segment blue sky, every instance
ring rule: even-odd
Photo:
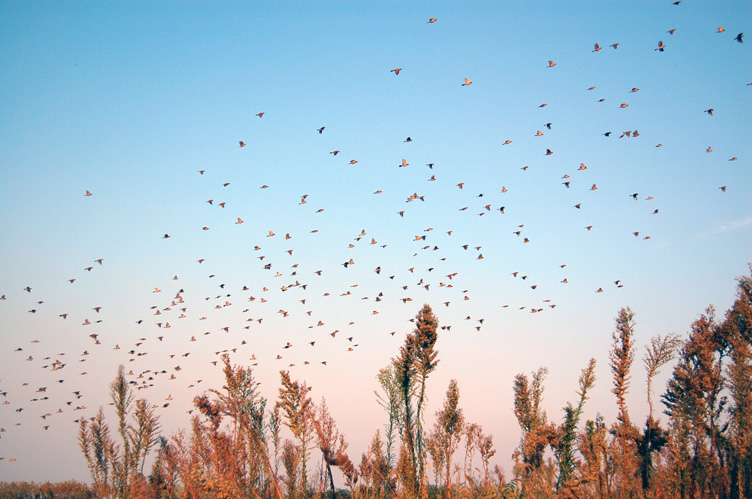
[[[552,421],[575,395],[579,372],[595,356],[598,378],[586,416],[616,417],[607,358],[616,314],[626,305],[636,313],[638,348],[629,399],[635,420],[646,417],[642,349],[655,334],[684,333],[710,303],[722,314],[735,298],[735,277],[749,272],[752,225],[750,146],[752,80],[749,44],[733,41],[752,17],[748,1],[672,2],[470,2],[237,2],[0,2],[0,296],[0,390],[7,393],[0,408],[0,480],[89,480],[75,440],[76,420],[108,407],[107,388],[119,364],[154,381],[136,394],[158,405],[165,435],[187,425],[192,397],[221,383],[216,352],[230,350],[234,363],[253,364],[265,397],[275,401],[281,368],[312,386],[314,401],[324,398],[357,457],[386,419],[375,399],[376,373],[394,357],[423,302],[432,305],[443,327],[438,344],[440,365],[430,380],[429,415],[439,408],[450,379],[458,379],[465,416],[494,435],[498,463],[507,469],[519,435],[512,411],[512,379],[517,373],[549,368],[545,406]],[[655,386],[660,394],[668,366]],[[67,366],[52,372],[54,360]]]

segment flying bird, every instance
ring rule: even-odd
[[[399,75],[399,74],[402,69],[403,68],[396,68],[390,71],[391,72],[395,73],[395,75]]]
[[[465,78],[463,83],[462,86],[467,86],[471,84],[472,84],[472,80],[471,82],[468,78]]]

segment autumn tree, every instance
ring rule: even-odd
[[[716,322],[714,307],[709,307],[703,315],[693,323],[688,339],[683,348],[663,398],[667,413],[671,418],[669,445],[671,454],[671,469],[674,486],[680,495],[693,495],[726,497],[729,492],[729,486],[724,469],[726,465],[723,417],[728,400],[721,394],[724,388],[723,369],[723,360],[727,353],[727,342],[722,336],[723,331]]]
[[[576,491],[579,485],[579,480],[574,478],[575,466],[575,446],[577,439],[577,427],[584,408],[584,404],[588,398],[588,392],[595,384],[595,369],[596,363],[595,359],[591,358],[587,367],[583,370],[579,379],[578,403],[574,407],[570,402],[564,408],[564,421],[558,430],[559,435],[554,452],[558,463],[559,471],[557,481],[557,490]]]
[[[654,455],[658,455],[667,442],[667,432],[653,416],[653,409],[652,388],[653,380],[661,368],[675,358],[676,352],[682,342],[677,334],[669,334],[663,337],[659,335],[652,337],[649,345],[643,358],[643,362],[646,372],[647,385],[646,389],[649,412],[641,435],[636,438],[637,450],[640,460],[639,465],[642,487],[645,492],[652,488],[651,480],[654,469]]]
[[[396,369],[394,361],[386,367],[381,369],[377,375],[377,379],[383,393],[375,392],[379,403],[387,413],[388,419],[384,426],[384,434],[385,438],[384,447],[384,463],[386,467],[385,473],[378,475],[383,482],[381,486],[391,490],[393,487],[390,476],[395,466],[394,449],[395,442],[402,430],[403,414],[402,410],[404,406],[400,384],[396,376]]]
[[[631,368],[634,358],[634,313],[628,307],[621,309],[615,320],[616,324],[615,330],[612,334],[613,345],[610,355],[610,363],[614,386],[612,391],[617,397],[618,409],[617,422],[611,427],[611,432],[615,437],[611,445],[612,454],[616,467],[614,481],[615,491],[619,498],[632,497],[637,493],[637,487],[633,478],[636,473],[636,464],[635,457],[636,453],[635,440],[639,432],[631,421],[629,416],[626,399],[631,379]]]
[[[328,409],[325,400],[324,399],[315,414],[313,423],[316,434],[316,441],[318,446],[322,453],[323,460],[326,467],[327,476],[332,494],[332,498],[336,499],[337,495],[335,489],[331,467],[334,466],[342,466],[349,462],[349,458],[346,453],[347,445],[344,435],[340,434],[336,427],[335,422]]]
[[[298,441],[297,448],[298,455],[297,464],[300,470],[299,477],[301,497],[305,497],[307,486],[307,462],[314,430],[313,425],[315,409],[308,393],[311,389],[304,383],[292,380],[288,371],[280,371],[282,385],[279,389],[279,397],[278,404],[286,419],[285,424],[291,431]],[[286,452],[290,453],[289,445]]]
[[[586,421],[584,428],[578,435],[578,448],[584,462],[580,464],[580,485],[579,489],[581,497],[596,498],[607,497],[608,483],[612,469],[608,462],[608,449],[607,436],[608,432],[602,416],[598,414],[596,419]]]
[[[424,485],[424,471],[426,452],[422,424],[427,379],[438,363],[437,357],[438,353],[434,348],[437,338],[438,321],[429,305],[425,304],[414,319],[416,326],[413,332],[407,335],[404,345],[400,348],[400,356],[393,360],[395,375],[403,409],[401,413],[402,421],[401,425],[403,442],[400,460],[401,475],[407,498],[417,497]]]
[[[541,406],[544,388],[543,383],[548,372],[547,368],[541,368],[533,374],[531,379],[521,373],[515,376],[513,387],[514,391],[514,412],[522,433],[520,443],[513,455],[515,462],[514,472],[516,477],[522,480],[522,494],[532,497],[546,497],[552,494],[554,484],[549,482],[553,470],[544,463],[544,453],[547,447],[557,442],[558,433],[556,425],[547,421],[547,415]]]
[[[117,415],[118,431],[122,443],[117,444],[106,422],[101,408],[90,426],[85,418],[80,419],[79,436],[79,444],[84,454],[98,493],[108,496],[111,494],[120,498],[131,498],[135,491],[145,487],[146,481],[143,475],[143,469],[147,456],[158,440],[159,422],[153,408],[143,399],[134,400],[129,384],[126,380],[124,366],[120,365],[116,376],[110,386],[110,395]]]
[[[727,312],[725,320],[722,325],[723,335],[727,340],[730,348],[729,361],[726,371],[727,385],[732,400],[729,409],[728,436],[726,440],[729,456],[728,471],[730,475],[730,498],[737,499],[752,497],[752,276],[744,276],[737,279],[737,297],[731,309]]]
[[[444,469],[444,477],[445,495],[448,499],[451,495],[451,480],[452,458],[459,445],[463,433],[465,420],[459,404],[460,393],[456,380],[452,379],[447,390],[443,408],[436,412],[436,421],[431,435],[433,460],[437,476],[441,473],[440,464]]]

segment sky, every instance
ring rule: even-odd
[[[561,422],[565,403],[575,400],[579,373],[596,358],[596,384],[584,416],[615,422],[616,406],[608,360],[617,313],[624,306],[635,312],[636,352],[628,401],[633,420],[645,420],[647,407],[642,357],[651,337],[675,332],[683,336],[711,304],[720,319],[733,302],[737,277],[748,274],[752,255],[751,39],[734,40],[750,28],[752,5],[747,1],[525,2],[380,1],[258,2],[15,2],[0,0],[0,458],[0,481],[91,480],[77,442],[77,420],[94,416],[101,406],[114,425],[108,387],[122,363],[139,397],[156,406],[165,437],[188,425],[194,396],[222,386],[220,354],[227,351],[233,363],[252,367],[270,407],[277,398],[281,369],[311,386],[314,403],[325,400],[356,462],[388,417],[377,403],[377,373],[396,356],[422,304],[430,304],[439,320],[438,367],[429,379],[425,427],[430,428],[451,379],[457,379],[464,416],[494,436],[497,463],[510,475],[512,454],[521,437],[513,413],[513,376],[548,368],[543,404],[550,420]],[[668,365],[653,385],[658,398],[672,370]]]

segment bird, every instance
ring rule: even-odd
[[[395,73],[395,75],[399,75],[399,74],[402,69],[403,68],[396,68],[389,71]]]
[[[92,193],[88,190],[86,190],[85,195],[87,197],[93,196],[92,195]]]
[[[256,114],[257,117],[262,118],[265,113],[266,112],[260,112]]]
[[[463,82],[462,86],[470,86],[468,85],[472,84],[472,80],[471,82],[468,78],[464,78],[464,84]]]
[[[665,48],[665,46],[663,42],[661,41],[658,42],[658,47],[655,49],[653,50],[663,52]]]
[[[321,127],[317,129],[317,130],[319,134],[322,134],[325,128],[324,126]]]
[[[717,33],[722,33],[726,30],[721,26],[719,26],[716,32]]]
[[[240,142],[239,140],[239,147],[243,147],[247,144],[245,142],[241,140]]]
[[[744,34],[742,33],[740,33],[733,39],[739,43],[743,43],[743,38]]]
[[[553,60],[549,60],[548,62],[548,66],[546,67],[552,67],[556,66],[556,64]]]
[[[710,116],[713,116],[714,109],[713,108],[709,108],[704,111],[706,113]]]
[[[426,22],[429,23],[434,23],[438,20],[437,19],[432,17],[433,18],[431,18]]]
[[[612,48],[617,49],[619,44],[618,41],[617,43],[611,44],[610,47],[614,47]]]
[[[676,30],[675,28],[673,29],[671,29],[667,31],[668,34],[673,35]]]
[[[594,44],[594,48],[593,52],[596,52],[601,50],[601,48],[598,43],[596,43]]]
[[[552,155],[553,153],[550,149],[546,149],[546,151],[545,155]]]

